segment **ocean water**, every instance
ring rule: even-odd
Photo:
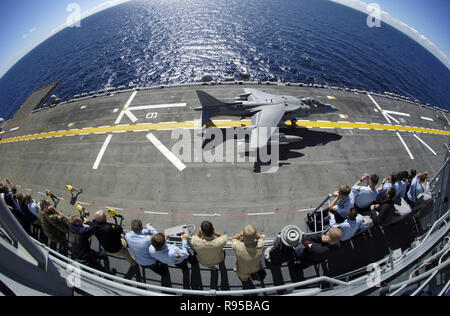
[[[287,82],[317,83],[360,88],[380,92],[389,91],[412,97],[439,107],[450,109],[450,70],[425,49],[407,36],[386,24],[379,28],[369,28],[366,24],[367,16],[362,13],[326,0],[156,0],[129,2],[98,13],[83,20],[80,28],[67,28],[45,41],[24,57],[0,79],[0,117],[10,118],[32,91],[56,80],[61,82],[55,93],[65,101],[74,95],[114,86],[126,85],[131,81],[139,85],[150,85],[192,82],[207,72],[221,78],[246,72],[256,79],[275,81],[280,78]]]

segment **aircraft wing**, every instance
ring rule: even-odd
[[[280,96],[274,95],[269,93],[254,89],[244,89],[246,95],[247,93],[248,95],[248,101],[259,101],[266,102],[273,99],[274,100],[278,98]]]
[[[252,129],[250,148],[258,148],[266,146],[271,137],[274,133],[285,113],[285,104],[273,104],[275,105],[263,106],[252,109],[257,112],[251,117],[253,130]]]

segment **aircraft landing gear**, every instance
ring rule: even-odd
[[[292,119],[291,122],[292,125],[290,126],[293,128],[295,128],[297,123],[297,119]]]

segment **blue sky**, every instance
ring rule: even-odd
[[[66,11],[69,4],[75,2],[80,6],[83,15],[100,9],[104,6],[111,6],[123,0],[27,0],[0,0],[0,77],[22,56],[44,40],[60,26],[65,24],[70,12]],[[450,56],[450,0],[374,0],[366,3],[376,3],[393,18],[402,21],[419,32],[415,34],[409,34],[424,45],[424,39],[419,37],[419,33],[424,35],[430,41],[436,45],[446,56]],[[333,0],[355,7],[364,3],[359,0]],[[428,49],[436,54],[437,49],[428,45]],[[404,33],[412,33],[408,28],[403,27]]]
[[[67,19],[74,11],[67,12],[68,5],[72,3],[77,3],[80,7],[82,15],[87,13],[91,10],[95,10],[107,5],[113,5],[121,0],[113,0],[109,1],[105,0],[0,0],[0,77],[22,56],[40,43],[61,26],[66,24]]]
[[[386,11],[392,16],[413,27],[437,45],[446,55],[450,57],[450,0],[377,0],[373,2],[380,4],[382,10]]]

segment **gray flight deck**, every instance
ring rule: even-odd
[[[314,208],[329,194],[343,184],[353,185],[363,173],[377,173],[382,179],[394,171],[416,169],[420,172],[427,170],[432,177],[442,165],[446,154],[450,127],[442,112],[407,102],[377,95],[330,89],[279,85],[208,85],[204,86],[185,86],[123,92],[77,100],[36,112],[12,130],[6,128],[0,136],[0,176],[20,185],[22,191],[30,191],[34,199],[41,199],[47,188],[59,197],[70,198],[64,186],[69,184],[84,191],[78,199],[91,213],[106,206],[114,208],[125,217],[125,228],[128,229],[132,219],[139,218],[145,223],[152,223],[157,230],[162,231],[166,228],[183,224],[194,224],[198,227],[203,220],[209,220],[215,224],[216,229],[231,236],[239,232],[248,223],[255,224],[260,232],[270,238],[288,224],[296,224],[305,230],[304,218],[308,210]],[[281,133],[303,137],[300,142],[280,147],[280,170],[271,174],[262,173],[253,162],[183,162],[187,168],[180,171],[165,154],[146,137],[150,132],[165,147],[171,150],[177,140],[171,138],[173,128],[169,121],[180,127],[182,122],[200,121],[201,112],[192,110],[200,105],[195,90],[202,90],[221,100],[232,102],[246,87],[268,91],[275,94],[317,98],[339,108],[339,112],[310,116],[299,122],[297,128],[281,127]],[[65,201],[61,201],[59,207],[67,215],[74,215],[78,212]],[[135,121],[121,110],[130,102]],[[385,130],[389,120],[396,131]],[[213,118],[227,125],[224,120],[237,118]],[[30,140],[14,141],[22,136],[28,136]],[[40,133],[48,133],[45,139],[38,138]],[[96,161],[99,167],[93,169]]]

